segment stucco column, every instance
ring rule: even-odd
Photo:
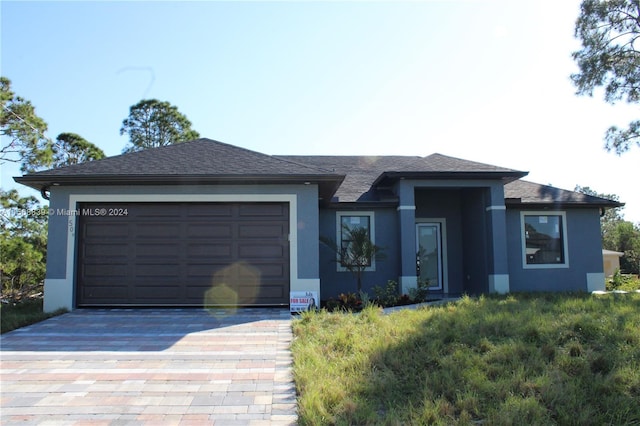
[[[400,246],[400,272],[399,281],[401,292],[404,294],[408,293],[409,289],[417,287],[416,264],[416,238],[415,203],[414,186],[404,181],[400,181],[398,193],[400,202],[398,207]]]
[[[504,201],[504,191],[502,183],[490,187],[490,205],[486,207],[486,215],[488,238],[488,246],[489,252],[487,257],[488,263],[488,281],[490,293],[509,293],[509,278],[507,248],[506,221],[506,209]]]

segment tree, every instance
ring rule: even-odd
[[[153,99],[141,101],[130,107],[130,114],[123,122],[120,131],[120,135],[129,134],[129,145],[123,149],[123,153],[139,151],[150,148],[179,143],[199,138],[199,134],[191,128],[191,123],[177,108],[168,102],[163,102]]]
[[[362,290],[362,274],[371,263],[374,258],[382,259],[383,255],[383,248],[374,244],[369,237],[369,232],[366,228],[358,226],[354,227],[343,225],[343,231],[347,244],[338,244],[330,238],[322,237],[319,239],[336,254],[336,261],[355,276],[357,284],[357,290],[360,294]]]
[[[582,49],[571,53],[579,68],[579,72],[570,76],[577,89],[577,94],[592,96],[595,88],[604,86],[604,100],[612,104],[623,99],[628,103],[638,103],[640,99],[640,50],[635,46],[640,34],[640,3],[636,0],[582,0],[580,14],[575,25],[575,36],[582,42]],[[633,120],[625,130],[612,125],[605,134],[605,148],[609,151],[614,150],[618,155],[626,152],[634,145],[640,146],[640,120]]]
[[[0,114],[0,120],[1,136],[8,140],[0,145],[0,162],[6,161],[20,163],[22,172],[28,173],[47,168],[64,166],[97,159],[104,158],[104,151],[75,133],[61,133],[55,142],[45,135],[48,127],[46,122],[35,113],[35,107],[27,100],[15,94],[11,88],[11,81],[5,77],[0,77],[0,96],[2,107]]]
[[[640,273],[640,226],[627,221],[621,221],[608,233],[606,239],[603,240],[603,246],[607,249],[625,253],[620,260],[620,269],[625,272],[636,274]]]
[[[637,274],[640,263],[640,225],[635,225],[631,222],[624,220],[624,216],[622,212],[624,206],[608,209],[601,218],[601,231],[603,248],[624,253],[620,261],[622,270],[628,272]],[[619,196],[615,194],[602,194],[588,187],[582,187],[576,184],[575,191],[590,195],[617,201],[619,201]]]
[[[623,220],[624,216],[622,212],[624,206],[607,209],[601,219],[601,225],[605,225],[611,223]],[[579,185],[575,185],[574,191],[588,195],[606,199],[618,202],[620,201],[619,196],[615,194],[609,194],[599,193],[589,187],[582,187]]]
[[[45,275],[48,211],[47,206],[41,206],[36,198],[32,196],[21,198],[16,190],[6,191],[0,189],[0,204],[2,208],[0,216],[0,277],[3,299],[18,301],[30,294],[40,291]]]
[[[101,159],[105,157],[104,152],[98,147],[77,134],[73,133],[62,133],[56,138],[56,142],[53,147],[54,154],[53,157],[53,167],[61,167]]]
[[[0,161],[6,161],[20,163],[22,172],[30,172],[42,167],[50,166],[53,160],[53,143],[44,135],[47,130],[47,123],[35,113],[35,107],[28,100],[16,95],[11,88],[11,81],[5,77],[0,77],[0,99],[2,108],[0,112],[0,135],[8,140],[1,143],[0,148]]]

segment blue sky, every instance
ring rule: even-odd
[[[147,2],[1,2],[1,72],[12,81],[14,91],[32,102],[49,127],[48,137],[54,138],[61,132],[76,132],[100,147],[109,155],[119,154],[128,140],[118,132],[130,106],[145,98],[155,98],[175,104],[202,136],[270,154],[307,154],[428,155],[434,152],[531,172],[526,179],[571,190],[577,184],[620,196],[627,205],[624,218],[640,223],[640,196],[637,167],[640,162],[640,148],[619,157],[602,149],[604,132],[612,124],[623,125],[637,117],[637,106],[605,104],[599,92],[593,98],[577,97],[568,76],[577,69],[569,54],[580,46],[573,36],[573,26],[579,10],[579,0],[547,1],[447,1],[249,2],[245,1]],[[17,187],[11,177],[20,174],[17,166],[2,164],[2,188]]]

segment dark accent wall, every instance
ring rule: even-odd
[[[463,268],[463,260],[464,256],[463,249],[462,220],[462,189],[415,189],[415,198],[416,210],[415,214],[417,222],[427,219],[434,218],[446,218],[447,265],[448,281],[448,292],[451,294],[460,294],[464,292]]]
[[[462,189],[462,219],[463,249],[463,258],[464,292],[469,294],[476,295],[488,292],[488,245],[486,215],[485,209],[486,203],[485,198],[487,189],[482,188]]]

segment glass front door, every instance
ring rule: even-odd
[[[421,223],[417,225],[417,258],[419,270],[418,280],[422,282],[429,282],[429,289],[437,290],[441,290],[443,282],[442,277],[442,258],[441,223]]]

